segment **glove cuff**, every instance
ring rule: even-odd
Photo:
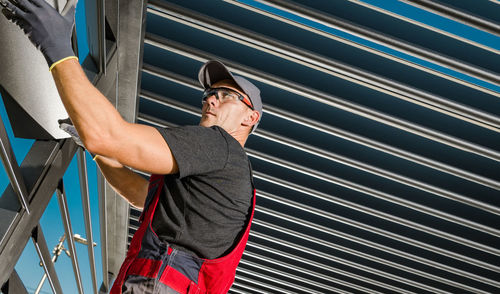
[[[74,58],[77,58],[74,53],[71,47],[69,45],[68,47],[62,48],[63,47],[59,48],[50,47],[45,49],[43,53],[44,56],[49,66],[49,70],[51,70],[58,64],[66,60]]]
[[[64,58],[54,63],[49,67],[49,71],[53,71],[51,70],[57,65],[67,60],[72,59],[77,59],[78,62],[78,57],[74,56],[70,56],[65,58]]]

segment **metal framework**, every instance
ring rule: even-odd
[[[99,198],[99,209],[101,218],[100,231],[102,241],[103,277],[97,277],[91,216],[85,153],[70,139],[46,141],[36,140],[20,166],[16,162],[3,122],[0,122],[0,141],[2,162],[11,182],[0,199],[1,225],[0,262],[1,266],[0,283],[3,293],[28,293],[14,268],[30,237],[39,256],[51,288],[54,293],[63,293],[44,235],[38,222],[43,214],[52,195],[56,192],[68,248],[68,253],[71,259],[78,292],[84,294],[81,276],[81,272],[75,248],[75,239],[72,229],[67,205],[66,194],[62,178],[72,158],[77,154],[83,217],[85,227],[88,252],[93,293],[107,292],[114,272],[119,265],[126,249],[126,239],[118,239],[107,231],[108,226],[115,224],[115,218],[109,218],[109,206],[113,206],[117,215],[121,214],[124,221],[127,217],[128,205],[118,206],[114,203],[109,203],[110,199],[115,202],[121,200],[113,193],[108,193]],[[126,38],[127,34],[134,34],[133,30],[126,28],[129,24],[126,9],[120,22],[118,15],[118,1],[86,1],[87,28],[98,33],[88,35],[97,38],[91,42],[90,55],[84,63],[84,69],[90,81],[116,105],[120,102],[128,102],[121,110],[125,117],[130,108],[128,104],[135,104],[134,86],[125,79],[137,80],[137,64],[127,65],[133,69],[131,73],[125,69],[132,53],[139,56],[140,50],[136,52],[122,49],[120,57],[117,49],[116,36],[120,25],[126,27],[122,29],[124,47],[132,46],[133,41],[140,48],[140,31],[143,23],[139,21],[139,35]],[[119,250],[108,255],[109,242],[114,242],[117,248],[122,248],[122,257]],[[118,82],[122,82],[128,86],[121,87],[123,98],[117,99]],[[118,58],[124,59],[123,68],[118,76]],[[100,176],[100,190],[109,189]],[[116,262],[109,268],[109,258],[116,258]],[[128,7],[129,12],[137,13],[137,7]],[[75,30],[73,41],[77,53]],[[134,109],[128,117],[134,118]],[[124,232],[126,228],[122,227],[118,232]],[[102,281],[101,289],[97,286]]]

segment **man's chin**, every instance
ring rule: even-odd
[[[206,120],[201,120],[199,124],[200,126],[209,127],[216,125],[216,123],[212,121]]]

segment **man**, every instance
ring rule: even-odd
[[[8,0],[0,0],[6,17],[23,29],[30,39],[42,52],[48,63],[63,103],[85,147],[96,155],[95,160],[111,186],[133,205],[143,209],[141,224],[132,241],[126,258],[112,288],[111,293],[226,293],[234,280],[235,271],[245,247],[255,204],[255,191],[252,183],[251,168],[243,148],[247,138],[257,125],[262,115],[262,105],[259,90],[244,78],[230,74],[221,62],[209,61],[200,69],[199,79],[204,88],[201,125],[166,129],[127,123],[103,95],[89,82],[72,51],[70,41],[71,32],[74,25],[74,7],[63,17],[43,0],[17,0],[15,5]],[[126,167],[134,168],[152,174],[149,182]]]

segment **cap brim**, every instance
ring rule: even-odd
[[[205,89],[210,87],[214,84],[220,81],[229,79],[233,81],[238,84],[231,73],[228,70],[221,62],[215,60],[211,60],[204,64],[201,68],[198,74],[198,78],[201,84]]]

